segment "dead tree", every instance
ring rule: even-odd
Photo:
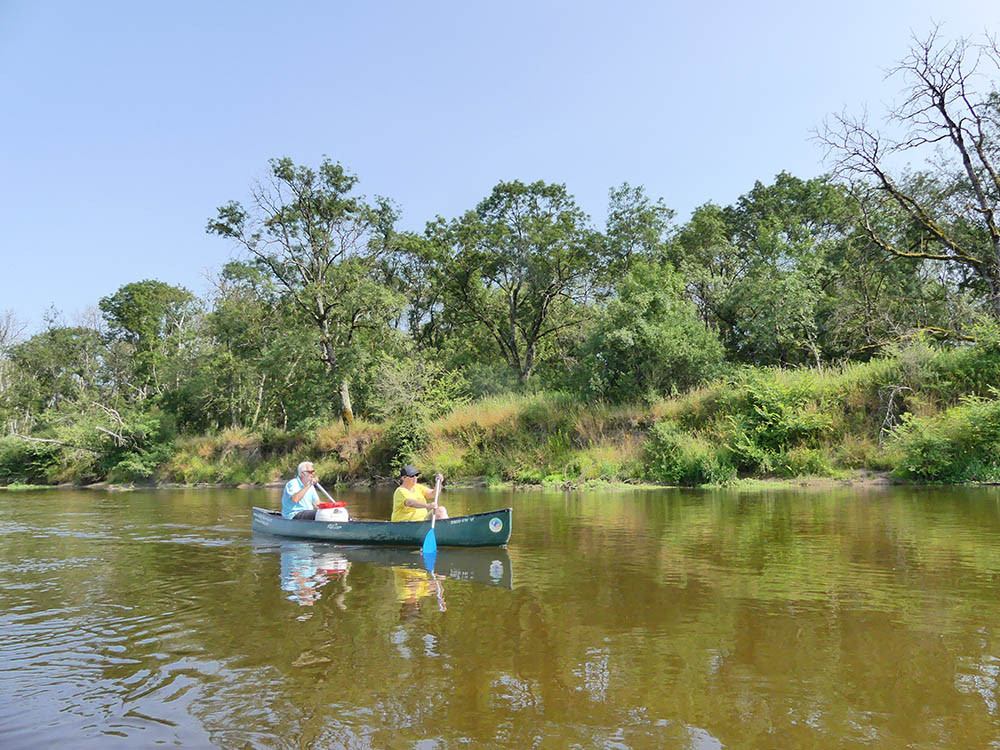
[[[915,38],[909,54],[889,74],[904,79],[903,100],[885,119],[892,136],[869,125],[866,113],[859,117],[842,113],[829,119],[817,136],[827,148],[834,174],[844,182],[860,206],[863,229],[878,246],[894,256],[948,264],[962,285],[980,287],[988,297],[987,310],[1000,320],[1000,95],[994,82],[1000,69],[1000,48],[991,36],[977,43],[963,37],[949,43],[940,39],[937,27],[924,39]],[[925,155],[926,170],[917,173],[895,172],[901,163]]]

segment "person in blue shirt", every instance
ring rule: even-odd
[[[319,500],[314,486],[317,482],[316,473],[312,462],[304,461],[298,465],[298,475],[286,483],[282,497],[282,516],[289,519],[302,520],[315,520],[316,512],[315,505]]]

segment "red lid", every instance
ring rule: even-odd
[[[316,509],[323,509],[345,507],[346,503],[344,502],[322,502],[315,505]]]

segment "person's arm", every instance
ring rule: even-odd
[[[309,483],[303,483],[302,489],[291,495],[292,502],[297,504],[304,497],[316,480],[314,476],[310,476],[308,482]]]
[[[426,499],[431,500],[435,497],[435,489],[428,487],[424,487],[424,495]],[[442,474],[435,474],[435,483],[440,480],[443,484],[443,478],[444,478]],[[436,507],[436,503],[434,504],[426,507]]]
[[[437,507],[435,503],[431,502],[422,502],[417,499],[408,497],[404,501],[404,505],[415,508],[432,509]],[[432,490],[428,496],[425,488],[425,498],[431,499],[435,496]]]
[[[407,496],[404,499],[403,504],[408,507],[426,509],[437,509],[437,504],[433,502],[422,502],[415,497]],[[422,493],[426,500],[433,500],[434,496],[434,491],[422,485],[414,486],[414,495],[416,495],[418,490],[422,488]]]

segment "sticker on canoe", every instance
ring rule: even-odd
[[[489,524],[489,528],[491,532],[496,533],[500,532],[502,530],[503,526],[501,519],[495,517],[490,519]]]

